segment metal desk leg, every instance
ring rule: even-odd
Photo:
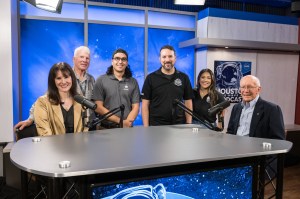
[[[85,176],[81,176],[79,180],[79,189],[80,199],[83,199],[88,198],[87,193],[87,177]]]
[[[25,171],[21,170],[21,195],[23,199],[26,199],[28,196],[28,173]]]
[[[259,179],[258,190],[258,197],[259,199],[263,199],[264,197],[265,181],[265,173],[266,157],[264,156],[262,156],[260,160],[259,167],[260,165],[259,170],[259,177],[258,181]]]
[[[277,179],[276,186],[276,198],[279,199],[283,198],[283,179],[284,163],[284,159],[285,155],[283,154],[278,154],[277,157],[277,177],[276,181]]]
[[[3,145],[2,147],[0,142],[0,177],[4,177],[4,158],[3,155],[4,157],[3,152]]]
[[[258,192],[259,182],[260,184],[259,179],[259,162],[257,159],[253,165],[252,164],[253,172],[253,182],[252,193],[252,197],[253,199],[257,199],[258,197]]]
[[[49,176],[48,181],[48,185],[47,194],[49,199],[57,199],[61,197],[61,195],[59,187],[59,178],[50,178]]]

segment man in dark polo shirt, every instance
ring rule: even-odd
[[[101,76],[97,79],[94,87],[92,99],[94,100],[97,105],[97,109],[95,110],[98,114],[102,115],[114,109],[119,107],[123,104],[125,106],[123,120],[123,127],[132,127],[133,123],[137,116],[139,111],[140,93],[138,84],[135,78],[132,77],[132,73],[128,65],[128,55],[126,51],[122,49],[118,49],[113,53],[112,60],[112,64],[107,70],[106,74]],[[101,126],[104,128],[117,128],[120,121],[121,113],[119,112],[110,117],[105,121],[101,122]]]
[[[173,47],[169,45],[164,45],[160,50],[160,56],[161,68],[154,72],[148,75],[144,83],[142,91],[142,113],[143,125],[146,126],[168,125],[177,124],[192,123],[192,117],[186,113],[174,104],[174,100],[177,99],[184,102],[186,107],[192,110],[192,103],[193,93],[190,81],[186,74],[175,69],[176,55],[175,51]]]

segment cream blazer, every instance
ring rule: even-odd
[[[34,113],[34,120],[36,125],[37,131],[39,136],[56,135],[61,134],[65,134],[65,129],[64,120],[62,112],[61,107],[60,105],[54,105],[50,103],[46,95],[39,97],[35,104]],[[74,102],[73,107],[74,105],[74,129],[75,133],[86,131],[87,131],[87,128],[84,128],[82,121],[82,112],[83,110],[81,104]]]

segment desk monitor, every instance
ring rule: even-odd
[[[221,168],[213,170],[197,171],[181,174],[177,174],[159,177],[149,177],[127,181],[118,181],[114,183],[106,183],[92,184],[90,190],[90,197],[93,199],[158,199],[188,199],[211,198],[236,198],[245,199],[252,198],[253,176],[253,167],[248,165],[226,168]]]

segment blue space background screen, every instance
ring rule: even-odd
[[[231,198],[247,199],[252,198],[252,180],[253,172],[251,166],[243,166],[245,167],[230,168],[193,173],[168,177],[122,183],[109,185],[97,185],[92,188],[91,194],[93,199],[112,199],[131,198],[144,199],[142,198],[155,199],[157,198],[162,199],[195,199],[206,198],[210,199]]]
[[[159,51],[162,46],[168,44],[174,46],[177,56],[177,60],[175,66],[177,69],[187,73],[191,81],[192,87],[194,84],[194,48],[179,48],[179,42],[194,38],[195,34],[194,31],[171,30],[151,28],[148,29],[148,61],[146,64],[146,72],[144,67],[145,59],[145,28],[141,27],[118,25],[96,24],[88,23],[88,46],[91,51],[91,57],[90,66],[88,72],[96,78],[105,73],[107,69],[111,64],[111,58],[113,51],[119,48],[123,48],[128,52],[129,58],[129,65],[133,73],[133,77],[137,79],[141,91],[146,75],[160,68]],[[28,118],[30,108],[39,96],[43,95],[47,90],[47,82],[49,70],[53,64],[63,61],[73,65],[73,53],[75,48],[84,44],[84,24],[80,22],[71,22],[29,19],[21,19],[21,96],[22,112],[21,116],[23,120]],[[141,108],[140,112],[133,125],[142,125]]]
[[[133,73],[133,76],[138,82],[140,90],[144,80],[144,34],[144,28],[139,27],[121,26],[113,25],[109,25],[89,24],[89,32],[88,36],[89,40],[89,47],[91,51],[91,61],[89,71],[92,75],[96,78],[105,73],[107,69],[111,64],[112,54],[116,49],[121,48],[127,51],[128,55],[128,62],[129,66]],[[141,125],[142,121],[141,114],[139,114],[135,120],[134,125]]]
[[[149,28],[148,33],[149,34],[148,38],[148,73],[154,72],[160,68],[159,53],[161,47],[167,44],[172,45],[176,52],[176,59],[175,68],[185,73],[189,76],[192,87],[194,84],[194,48],[192,47],[183,48],[179,48],[179,43],[183,41],[191,39],[195,37],[195,33],[189,31],[171,30],[159,29]]]
[[[84,44],[84,38],[83,25],[82,23],[68,22],[62,22],[41,20],[21,19],[21,79],[22,90],[21,92],[22,100],[21,98],[22,108],[22,118],[27,119],[29,115],[29,110],[32,104],[36,101],[39,96],[43,95],[47,91],[48,79],[48,73],[53,64],[60,62],[68,62],[72,67],[73,52],[75,48]]]

